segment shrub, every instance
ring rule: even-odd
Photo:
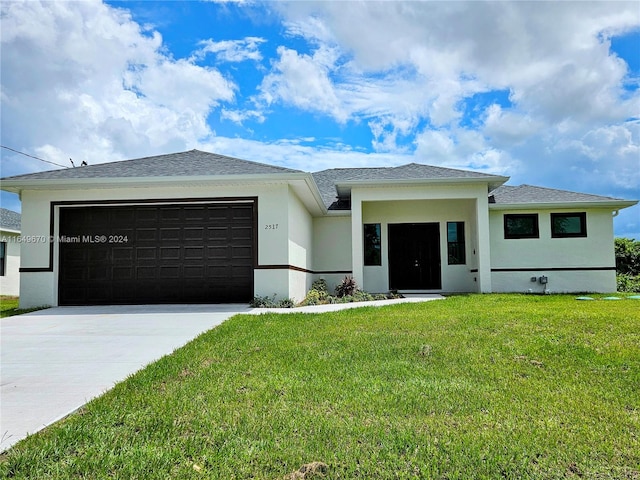
[[[626,274],[632,276],[636,276],[640,275],[640,241],[636,241],[632,239],[624,238],[615,238],[615,246],[616,268],[618,274]]]
[[[281,308],[292,308],[295,306],[295,302],[290,298],[283,298],[285,299],[281,299],[278,303],[278,307]]]
[[[337,285],[335,289],[336,295],[340,298],[347,296],[352,296],[358,289],[357,283],[353,277],[349,276],[345,276],[341,283]]]
[[[634,276],[626,274],[620,274],[616,276],[617,282],[617,291],[620,292],[636,293],[640,293],[640,276]]]
[[[276,293],[272,296],[255,296],[249,304],[253,308],[291,308],[296,304],[293,300],[289,298],[282,299],[280,300],[276,300]]]
[[[624,292],[640,293],[640,241],[626,238],[615,238],[615,250],[617,281],[617,291]]]
[[[305,298],[301,303],[300,305],[304,306],[307,305],[317,305],[321,303],[321,292],[317,290],[311,289],[307,294]]]
[[[323,292],[327,294],[328,296],[328,288],[327,283],[325,279],[319,279],[315,281],[312,284],[311,290],[315,290],[319,292]]]

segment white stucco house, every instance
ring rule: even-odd
[[[20,288],[20,276],[19,272],[20,264],[20,240],[21,218],[19,213],[4,208],[0,208],[0,295],[11,296],[19,296]]]
[[[21,276],[21,306],[52,305],[246,302],[257,294],[302,300],[314,279],[323,278],[332,286],[349,274],[368,292],[543,292],[610,292],[616,290],[613,227],[615,213],[638,202],[530,186],[506,186],[507,177],[412,163],[397,167],[332,169],[311,173],[194,150],[186,152],[3,178],[2,189],[20,194],[22,202],[22,234],[34,240],[22,245]]]

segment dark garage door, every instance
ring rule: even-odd
[[[253,203],[64,207],[60,209],[59,232],[59,305],[194,303],[248,302],[253,294],[254,225],[253,218]]]

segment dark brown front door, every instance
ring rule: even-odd
[[[439,223],[408,223],[404,224],[388,224],[389,289],[406,290],[428,290],[441,288],[440,242]]]
[[[254,233],[253,203],[213,203],[204,204],[65,207],[60,208],[59,273],[59,304],[64,305],[245,302],[253,296]]]

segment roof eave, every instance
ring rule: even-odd
[[[432,183],[443,184],[472,183],[484,183],[493,184],[498,183],[501,185],[508,181],[510,177],[498,176],[491,176],[487,177],[461,177],[439,178],[409,178],[405,179],[353,180],[348,180],[336,182],[336,186],[341,186],[350,187],[356,186],[369,187],[395,185],[411,185],[434,184]]]
[[[488,185],[488,191],[494,190],[508,181],[510,177],[498,176],[491,176],[487,177],[462,177],[440,178],[412,178],[406,179],[350,180],[340,181],[335,183],[335,187],[338,194],[343,194],[343,192],[350,192],[353,187],[359,187],[368,188],[398,186],[402,187],[413,186],[443,185],[462,184],[484,184]]]
[[[546,202],[524,203],[489,203],[489,210],[521,210],[544,209],[555,209],[559,208],[566,209],[593,208],[606,208],[614,210],[618,210],[636,205],[639,201],[630,201],[614,199],[610,200],[583,202]]]
[[[287,181],[305,179],[309,174],[303,172],[297,173],[254,174],[195,176],[122,177],[105,177],[58,179],[3,180],[0,189],[18,194],[21,190],[38,189],[64,189],[75,188],[124,186],[143,186],[166,185],[170,183],[251,183],[257,183],[267,181]]]

